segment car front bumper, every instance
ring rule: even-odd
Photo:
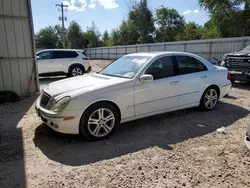
[[[229,84],[221,86],[220,89],[220,98],[222,98],[228,94],[230,92],[232,85],[230,82]]]
[[[73,116],[74,114],[78,114],[73,111],[71,113],[57,114],[56,114],[52,112],[51,113],[47,110],[42,108],[40,105],[40,101],[38,98],[38,100],[35,107],[37,115],[40,117],[43,122],[44,123],[52,129],[57,132],[68,134],[79,134],[79,127],[80,117],[78,116]],[[66,120],[64,119],[70,117],[74,119]],[[70,114],[72,115],[67,115],[65,114]]]

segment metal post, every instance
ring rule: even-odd
[[[101,48],[101,59],[103,59],[103,48]]]
[[[108,59],[110,59],[110,53],[109,52],[110,48],[108,48]]]
[[[209,50],[209,61],[211,61],[212,47],[212,42],[210,40],[209,45],[210,43]]]
[[[127,45],[125,48],[125,54],[127,54]]]
[[[116,49],[116,59],[118,59],[117,56],[117,46]]]
[[[187,43],[184,43],[184,52],[186,52],[186,49]]]
[[[150,43],[148,46],[148,52],[150,52]]]
[[[164,51],[167,51],[167,44],[164,44]]]
[[[64,20],[65,22],[64,13],[64,7],[68,7],[68,5],[64,5],[63,3],[59,4],[56,4],[57,7],[58,5],[61,9],[62,19],[61,18],[62,22],[62,34],[63,44],[63,48],[66,48],[65,41],[65,29]]]

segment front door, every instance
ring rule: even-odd
[[[38,63],[38,73],[40,74],[53,72],[55,71],[55,67],[53,66],[54,58],[54,52],[52,51],[44,51],[37,54],[38,58],[39,56]]]
[[[150,113],[154,113],[167,110],[167,109],[171,110],[173,108],[177,107],[178,99],[178,89],[179,79],[176,73],[175,64],[172,56],[164,56],[156,60],[146,69],[145,74],[150,74],[153,76],[154,80],[148,83],[142,83],[138,80],[135,85],[135,110],[136,116],[149,114]]]
[[[176,58],[179,69],[179,90],[178,94],[179,94],[178,106],[181,107],[188,105],[187,106],[199,103],[204,90],[210,78],[206,67],[203,63],[196,59],[192,57],[185,55],[177,55]]]

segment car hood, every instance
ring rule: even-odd
[[[85,91],[93,90],[107,87],[113,85],[119,84],[128,81],[128,79],[123,78],[113,77],[92,73],[94,74],[90,74],[82,76],[75,77],[59,81],[54,82],[48,85],[44,90],[44,92],[45,92],[54,97],[55,97],[61,94],[72,93],[84,90]]]
[[[235,57],[240,56],[250,56],[250,51],[238,51],[236,52],[232,52],[225,55],[228,56],[237,56]]]

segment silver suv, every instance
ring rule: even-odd
[[[85,50],[79,50],[59,49],[50,49],[46,50],[38,51],[37,55],[38,65],[38,70],[39,76],[55,76],[60,75],[77,76],[82,75],[91,71],[91,66],[89,60],[84,51]]]

